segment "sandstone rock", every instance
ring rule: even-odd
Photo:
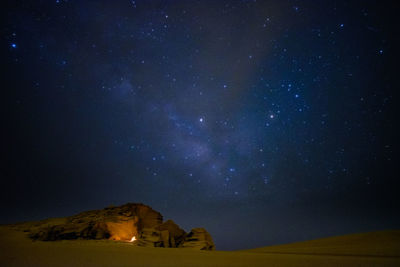
[[[182,245],[183,248],[189,248],[203,250],[215,250],[215,246],[212,239],[211,235],[203,228],[195,228],[191,230],[191,231],[185,238],[185,239]]]
[[[161,236],[161,240],[163,243],[163,247],[168,247],[172,246],[170,244],[170,234],[168,230],[163,230],[161,231],[160,232]]]
[[[139,217],[135,216],[131,219],[127,220],[123,220],[116,222],[106,222],[106,230],[107,228],[110,236],[109,239],[116,240],[130,240],[133,236],[137,236],[138,234],[138,230],[136,226],[138,221],[138,218]]]
[[[160,225],[157,229],[161,231],[166,230],[170,233],[169,234],[168,244],[164,243],[164,247],[177,247],[183,242],[186,235],[186,232],[171,220],[167,220],[167,221]]]
[[[177,242],[176,244],[175,240],[173,236],[170,236],[170,243],[171,247],[177,247]]]
[[[49,219],[32,223],[25,223],[20,225],[21,230],[28,232],[30,237],[35,240],[49,241],[69,239],[107,239],[119,241],[130,241],[133,236],[137,238],[133,243],[134,245],[156,247],[181,247],[208,250],[213,250],[215,247],[211,237],[205,229],[201,228],[195,228],[188,234],[170,219],[164,222],[161,214],[150,207],[143,204],[129,203],[121,206],[110,206],[101,210],[94,210],[83,212],[73,216],[63,218]]]
[[[139,246],[143,246],[148,247],[148,246],[153,247],[161,247],[162,245],[162,243],[161,234],[159,230],[152,228],[143,228],[140,233],[137,245]]]
[[[133,236],[137,236],[143,228],[148,228],[155,227],[162,224],[162,215],[152,209],[148,206],[141,204],[130,203],[117,207],[109,207],[102,210],[94,210],[80,213],[76,215],[69,217],[61,224],[51,225],[48,220],[40,227],[32,228],[29,235],[34,239],[42,240],[46,241],[68,239],[75,239],[79,238],[86,239],[108,239],[129,241]]]

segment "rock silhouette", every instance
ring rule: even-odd
[[[139,246],[162,247],[172,247],[189,248],[203,250],[214,250],[215,246],[209,233],[203,228],[193,228],[191,232],[187,233],[171,220],[163,221],[162,215],[148,206],[140,203],[128,203],[121,206],[113,206],[100,210],[94,210],[83,212],[73,216],[63,218],[49,219],[33,223],[24,224],[25,230],[32,239],[46,241],[84,239],[106,239],[118,241],[131,241],[133,236],[137,239],[132,243]]]

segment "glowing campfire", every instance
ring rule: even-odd
[[[130,241],[131,242],[133,242],[137,239],[135,238],[137,237],[133,236]]]

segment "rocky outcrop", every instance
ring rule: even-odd
[[[215,250],[215,246],[212,239],[211,235],[203,228],[193,228],[190,233],[186,236],[184,241],[182,247],[203,250]]]
[[[215,248],[211,237],[205,229],[201,228],[195,228],[188,234],[175,223],[171,219],[164,222],[161,214],[150,207],[143,204],[130,203],[116,207],[112,206],[101,210],[94,210],[80,213],[76,215],[64,218],[50,219],[25,225],[24,231],[29,232],[30,237],[35,240],[50,241],[70,239],[106,239],[120,241],[131,241],[132,237],[135,237],[134,245],[156,247],[182,247],[206,250],[212,250]]]
[[[164,247],[179,247],[183,242],[186,236],[186,232],[171,220],[167,220],[167,221],[160,225],[157,229],[161,231]],[[168,236],[167,238],[167,234],[168,232]]]
[[[59,220],[52,224],[48,222],[41,227],[31,230],[31,238],[46,241],[50,241],[66,239],[100,239],[123,240],[130,240],[133,236],[137,236],[141,229],[155,227],[162,224],[162,215],[148,206],[141,204],[130,203],[117,207],[110,207],[100,210],[94,210],[85,212],[69,217],[65,218],[65,220],[60,222]]]
[[[138,240],[138,246],[164,247],[180,247],[183,243],[187,233],[171,220],[165,222],[152,228],[143,228],[140,233]]]

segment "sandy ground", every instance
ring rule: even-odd
[[[352,235],[345,237],[329,239],[323,239],[286,245],[261,248],[243,251],[195,251],[190,249],[168,248],[146,248],[134,246],[130,243],[126,243],[111,241],[86,241],[82,240],[49,242],[32,241],[22,232],[13,230],[10,226],[0,226],[0,266],[247,266],[321,266],[325,267],[332,266],[400,266],[400,231],[383,232],[372,237],[368,234],[357,236]]]

